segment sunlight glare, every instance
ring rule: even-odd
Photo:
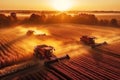
[[[72,1],[70,0],[53,0],[52,3],[53,8],[54,8],[59,11],[65,11],[71,8],[72,6]]]

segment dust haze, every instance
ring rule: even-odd
[[[23,26],[25,25],[18,26],[14,28],[4,29],[0,29],[0,36],[3,36],[5,38],[9,38],[9,41],[6,42],[9,42],[13,40],[14,40],[13,42],[14,44],[11,43],[12,46],[17,45],[17,49],[18,48],[24,52],[25,55],[26,53],[26,57],[31,57],[33,53],[35,46],[40,44],[44,44],[53,46],[56,50],[55,51],[55,55],[59,56],[63,55],[68,54],[73,57],[80,55],[83,53],[89,53],[88,48],[81,43],[80,41],[80,37],[84,35],[93,36],[97,37],[96,42],[99,43],[105,41],[109,43],[110,44],[114,43],[118,43],[120,40],[120,34],[119,29],[115,28],[95,26],[86,25],[70,24],[46,24],[48,25],[32,26]],[[27,38],[26,33],[28,30],[34,30],[35,32],[35,36],[32,36],[28,37]],[[46,34],[46,36],[36,36],[40,34]],[[4,41],[3,42],[4,44]]]

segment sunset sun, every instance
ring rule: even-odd
[[[53,8],[59,11],[65,11],[71,8],[72,7],[72,3],[71,0],[53,0],[52,3]]]

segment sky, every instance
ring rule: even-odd
[[[57,6],[53,6],[53,2],[55,5],[55,2],[54,1],[56,0],[4,0],[0,0],[0,10],[55,10],[58,8],[55,8],[59,6],[59,8],[62,6],[64,7],[66,4],[62,3],[62,4],[59,3],[60,0],[57,0],[56,1],[58,1],[58,3],[56,2],[56,5],[59,5]],[[105,10],[109,11],[112,10],[116,11],[120,11],[120,0],[67,0],[67,2],[68,5],[70,3],[73,5],[70,5],[68,10],[102,10],[107,11]],[[66,0],[63,0],[65,1],[66,1]]]

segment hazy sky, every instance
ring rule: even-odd
[[[25,9],[30,10],[54,10],[56,9],[52,6],[53,0],[0,0],[0,10],[27,10]],[[71,6],[70,10],[119,10],[120,12],[120,0],[70,0],[68,1],[72,2],[72,6]],[[60,0],[55,0],[58,1]]]

